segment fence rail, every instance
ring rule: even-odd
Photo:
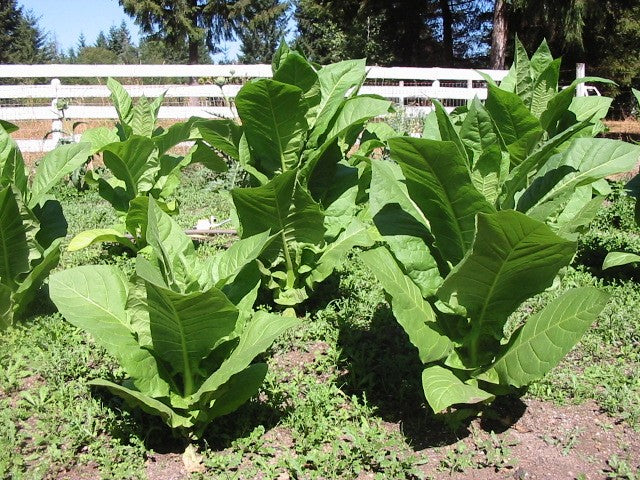
[[[233,98],[248,79],[270,77],[272,73],[270,65],[9,65],[0,65],[0,78],[33,79],[40,83],[29,85],[0,85],[0,119],[11,121],[37,120],[50,121],[53,134],[47,139],[17,139],[23,151],[41,152],[54,148],[62,135],[62,118],[77,121],[95,119],[115,119],[118,115],[107,99],[111,95],[104,83],[107,77],[129,79],[124,86],[132,97],[155,97],[164,92],[167,100],[159,112],[160,119],[185,119],[193,116],[210,117],[234,117]],[[369,67],[367,79],[360,92],[384,96],[402,107],[407,115],[418,115],[432,110],[431,99],[439,99],[449,110],[477,96],[485,100],[487,93],[483,78],[477,71],[465,69],[399,67]],[[87,85],[64,84],[61,79],[99,80],[104,84]],[[496,81],[502,80],[507,72],[502,70],[481,70]],[[144,84],[144,79],[163,79],[163,84]],[[185,84],[188,79],[198,78],[202,84]],[[167,79],[175,79],[173,84]]]

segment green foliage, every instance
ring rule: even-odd
[[[159,417],[172,428],[199,437],[211,421],[236,409],[258,390],[266,373],[266,364],[251,364],[254,358],[266,350],[277,336],[298,323],[296,318],[285,318],[252,310],[260,280],[254,260],[272,239],[264,234],[237,242],[233,247],[203,263],[197,258],[192,242],[172,219],[150,199],[148,210],[147,250],[136,258],[136,275],[130,280],[115,266],[82,266],[56,273],[51,280],[51,298],[68,321],[90,333],[121,365],[130,378],[123,386],[106,380],[94,380],[91,384],[107,388],[130,404]]]
[[[201,53],[200,49],[202,42],[206,40],[206,45],[211,52],[217,52],[217,43],[221,40],[232,40],[232,3],[220,2],[213,0],[208,0],[204,2],[194,2],[186,0],[173,1],[168,4],[161,0],[118,0],[120,4],[128,15],[132,16],[143,31],[157,39],[162,39],[169,47],[178,48],[188,43],[189,63],[194,64],[198,62]]]
[[[361,151],[349,158],[347,154],[370,119],[390,111],[390,102],[377,97],[356,94],[366,75],[364,60],[352,60],[317,68],[297,52],[282,44],[273,62],[274,78],[250,82],[243,87],[235,99],[243,129],[237,159],[259,186],[232,190],[232,196],[238,217],[241,239],[267,229],[279,237],[261,257],[268,276],[267,286],[274,290],[275,302],[292,307],[307,298],[307,291],[330,274],[345,253],[355,246],[370,246],[372,242],[367,226],[356,216],[360,210],[362,182],[368,167]],[[373,134],[367,133],[371,140],[380,143]]]
[[[546,223],[561,235],[574,239],[587,228],[609,190],[605,177],[629,171],[634,167],[639,151],[637,146],[613,140],[591,138],[602,130],[601,120],[607,113],[611,100],[605,97],[574,97],[577,85],[583,81],[607,81],[591,78],[578,80],[565,89],[558,89],[560,62],[552,56],[545,41],[530,59],[519,40],[516,44],[515,60],[508,74],[498,87],[488,76],[488,97],[484,106],[477,98],[457,117],[449,116],[439,103],[425,122],[424,137],[454,143],[459,155],[456,161],[461,171],[468,171],[474,188],[496,209],[515,209]]]
[[[157,126],[158,113],[164,96],[151,100],[141,96],[136,105],[124,88],[112,78],[106,83],[111,91],[111,98],[120,119],[115,128],[100,127],[88,130],[83,135],[82,140],[91,144],[91,154],[102,153],[104,164],[110,175],[98,175],[92,172],[87,173],[87,182],[97,185],[100,195],[112,205],[121,219],[120,224],[108,229],[103,228],[82,232],[71,241],[69,250],[77,250],[99,242],[118,242],[135,251],[146,246],[146,212],[148,197],[155,198],[165,211],[171,213],[176,211],[178,205],[171,198],[180,181],[180,171],[191,163],[200,163],[214,171],[223,172],[228,168],[223,158],[212,151],[211,147],[229,156],[237,155],[235,145],[239,140],[239,127],[229,120],[205,120],[194,117],[185,122],[177,123],[166,129]],[[194,140],[194,144],[185,155],[176,155],[171,152],[172,148],[188,140]],[[133,242],[126,237],[127,233],[133,237]]]
[[[394,314],[416,348],[425,367],[422,378],[425,396],[435,412],[444,411],[457,404],[472,404],[486,401],[510,388],[518,388],[540,378],[561,359],[578,340],[605,305],[607,296],[594,289],[582,289],[568,292],[529,320],[506,341],[504,330],[507,320],[520,304],[550,286],[559,270],[569,263],[575,251],[575,244],[556,235],[548,226],[519,212],[508,210],[491,213],[491,205],[480,200],[467,173],[466,184],[449,184],[453,189],[436,195],[441,184],[434,164],[447,164],[444,156],[433,155],[429,163],[415,153],[411,162],[400,156],[396,157],[405,176],[406,188],[393,186],[397,181],[384,162],[374,160],[371,193],[374,220],[389,249],[381,247],[362,254],[363,259],[391,297]],[[396,143],[413,143],[416,151],[433,152],[438,150],[429,147],[433,141],[418,139],[393,139],[391,143],[391,154],[394,159]],[[468,230],[467,219],[475,219],[475,228]],[[400,219],[391,225],[386,221],[394,216]],[[394,189],[396,193],[390,199],[383,196]],[[457,211],[458,204],[468,206],[468,210]]]
[[[32,182],[28,181],[26,168],[20,151],[6,129],[15,130],[14,126],[4,123],[0,128],[0,328],[5,328],[22,315],[25,309],[33,299],[51,270],[57,266],[60,254],[60,244],[67,231],[67,225],[60,203],[49,195],[50,190],[63,178],[84,163],[89,153],[89,144],[83,143],[59,147],[44,157],[39,165]]]
[[[239,63],[256,64],[271,63],[273,56],[286,33],[288,19],[286,13],[290,3],[279,0],[242,0],[235,3],[234,8],[234,15],[237,19],[236,26],[236,36],[240,42],[240,53],[238,59]]]
[[[55,46],[48,41],[47,36],[38,25],[38,19],[30,12],[24,10],[16,0],[3,1],[0,7],[0,42],[4,47],[0,53],[0,63],[24,63],[28,64],[49,62],[53,59],[55,52]]]
[[[426,399],[435,412],[448,411],[453,405],[484,403],[503,393],[524,387],[544,376],[571,349],[606,305],[607,295],[592,288],[570,290],[552,302],[509,335],[504,332],[509,317],[524,302],[551,286],[559,271],[568,265],[576,252],[575,240],[597,213],[604,197],[592,197],[610,190],[604,177],[631,169],[638,159],[638,147],[613,140],[582,138],[585,128],[593,135],[593,113],[584,118],[571,109],[574,86],[558,93],[558,67],[544,43],[530,60],[519,44],[514,66],[500,87],[490,83],[486,106],[474,99],[462,120],[453,120],[438,102],[425,128],[425,139],[399,137],[388,140],[391,157],[399,166],[380,160],[371,160],[370,214],[386,245],[362,254],[362,258],[389,294],[395,315],[425,365],[422,381]]]
[[[301,0],[296,2],[294,16],[297,27],[296,44],[314,61],[323,64],[365,56],[371,64],[389,66],[439,66],[454,67],[454,63],[482,65],[482,59],[488,54],[487,42],[492,12],[493,2],[460,2],[433,0],[421,2],[380,0],[363,2],[358,0],[345,0],[338,2],[322,0]],[[451,30],[451,43],[446,40],[443,30]]]

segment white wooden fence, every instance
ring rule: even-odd
[[[115,108],[107,101],[110,93],[104,84],[108,77],[127,79],[126,89],[132,97],[155,97],[166,91],[166,100],[159,113],[160,119],[185,119],[192,116],[209,117],[234,117],[235,113],[232,101],[244,82],[252,78],[271,77],[270,65],[9,65],[0,65],[0,78],[23,79],[36,79],[45,83],[30,85],[0,85],[0,119],[9,121],[50,120],[52,134],[46,139],[17,139],[22,151],[38,152],[52,150],[61,138],[63,119],[78,121],[93,119],[117,119]],[[449,110],[477,96],[485,100],[487,93],[485,84],[478,71],[462,69],[397,67],[390,68],[370,67],[365,85],[361,89],[362,93],[380,95],[393,101],[404,109],[405,115],[419,115],[432,110],[431,99],[439,99]],[[65,84],[63,80],[70,78],[98,79],[99,83],[94,85]],[[482,70],[496,81],[502,80],[507,72],[500,70]],[[142,84],[144,78],[177,79],[172,83]],[[178,84],[188,78],[198,78],[203,83],[195,85]]]

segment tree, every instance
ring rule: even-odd
[[[82,64],[87,64],[91,65],[96,64],[114,64],[118,63],[118,57],[114,52],[104,47],[90,46],[78,51],[75,57],[75,63]]]
[[[417,2],[412,0],[298,0],[294,14],[297,24],[297,45],[305,51],[311,59],[320,63],[327,63],[349,58],[359,58],[366,56],[370,64],[389,65],[426,65],[440,62],[441,56],[440,45],[436,37],[438,33],[429,20],[437,18],[437,5],[432,0]]]
[[[277,0],[239,0],[234,7],[234,15],[237,19],[235,30],[237,38],[241,42],[240,53],[238,60],[242,63],[271,63],[272,58],[281,40],[286,34],[288,18],[286,14],[288,7],[288,3]]]
[[[181,46],[170,46],[165,41],[157,39],[152,36],[145,36],[140,41],[138,49],[139,61],[145,64],[188,64],[190,60],[187,42],[184,40]],[[211,58],[208,53],[208,49],[203,39],[199,50],[198,64],[207,64],[211,63]]]
[[[123,20],[119,27],[113,26],[110,29],[106,38],[107,48],[116,54],[119,63],[129,64],[138,62],[138,53],[137,49],[133,44],[131,40],[131,35],[125,22]]]
[[[212,53],[217,52],[217,43],[224,39],[229,40],[233,38],[233,23],[232,12],[234,0],[175,0],[171,1],[161,0],[118,0],[127,14],[135,18],[136,23],[155,40],[164,40],[169,45],[175,48],[181,47],[186,43],[188,47],[188,55],[189,63],[193,64],[197,63],[200,57],[200,51],[204,41]]]
[[[491,40],[491,45],[490,68],[495,69],[504,69],[507,55],[508,31],[507,0],[495,0],[493,19],[493,28]]]
[[[0,63],[44,63],[49,62],[55,58],[57,54],[55,44],[48,39],[48,35],[39,28],[37,18],[30,12],[26,12],[18,5],[16,0],[1,0],[0,5],[0,46]]]
[[[489,40],[491,29],[491,20],[493,9],[493,0],[438,0],[438,13],[440,17],[442,36],[442,53],[440,64],[450,67],[457,66],[477,67],[486,66],[486,61],[489,51]]]

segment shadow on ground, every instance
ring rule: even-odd
[[[415,348],[410,342],[406,334],[395,320],[388,305],[380,304],[374,313],[368,327],[353,325],[348,318],[339,317],[340,333],[338,343],[342,353],[340,359],[345,392],[349,394],[364,395],[368,403],[376,408],[378,414],[385,422],[398,423],[408,443],[416,450],[453,444],[470,434],[470,424],[476,415],[463,419],[456,419],[434,415],[426,404],[421,383],[422,366]],[[498,399],[489,407],[483,408],[481,426],[486,431],[504,432],[525,413],[526,406],[518,397],[505,396]]]

